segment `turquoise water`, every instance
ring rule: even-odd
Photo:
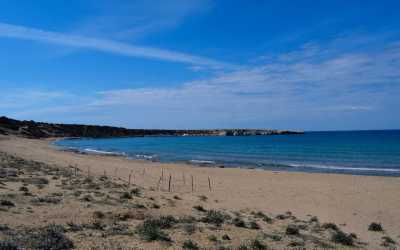
[[[251,136],[235,137],[145,137],[98,139],[78,139],[57,141],[56,145],[88,153],[107,154],[119,154],[131,158],[165,162],[186,162],[195,164],[231,167],[242,167],[257,168],[284,171],[319,172],[372,175],[400,176],[400,130],[387,130],[385,131],[308,132],[303,135]]]

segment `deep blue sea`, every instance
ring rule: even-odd
[[[55,142],[56,145],[88,153],[101,154],[112,154],[123,155],[130,158],[166,162],[186,162],[194,164],[230,167],[257,168],[280,171],[292,171],[355,174],[360,175],[373,175],[400,176],[400,130],[383,130],[381,131],[354,131],[320,132],[307,132],[302,135],[247,136],[233,137],[140,137],[101,139],[68,139]]]

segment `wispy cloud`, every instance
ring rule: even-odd
[[[210,0],[168,0],[166,5],[166,0],[154,0],[150,1],[142,0],[137,1],[120,1],[116,4],[108,1],[94,1],[96,13],[85,18],[83,22],[78,25],[74,32],[86,34],[94,34],[95,36],[119,39],[132,39],[136,40],[145,36],[156,32],[163,31],[177,27],[188,17],[206,12],[214,6]]]
[[[0,23],[0,37],[6,37],[19,39],[30,40],[73,47],[90,49],[100,51],[134,57],[138,57],[154,59],[191,64],[194,65],[201,65],[213,68],[220,68],[232,66],[232,65],[215,60],[199,56],[151,47],[140,46],[104,39],[91,38],[82,36],[77,36],[66,34],[48,31],[22,26]]]
[[[60,91],[37,90],[29,89],[3,89],[4,93],[0,97],[0,109],[6,109],[25,108],[32,107],[36,105],[42,105],[45,103],[55,100],[66,99],[70,99],[74,97],[72,94]]]
[[[357,51],[344,49],[334,43],[305,45],[294,51],[270,57],[269,61],[255,66],[238,69],[230,72],[217,73],[210,78],[187,82],[175,87],[160,87],[111,90],[93,93],[79,105],[75,103],[67,108],[69,116],[77,115],[81,116],[85,111],[89,115],[101,114],[102,118],[110,116],[110,124],[138,127],[202,128],[207,127],[273,127],[282,128],[282,121],[286,124],[293,124],[292,128],[315,129],[328,129],[353,128],[358,125],[357,118],[363,116],[371,123],[362,125],[375,129],[382,116],[388,117],[387,113],[395,105],[400,105],[400,101],[397,97],[400,93],[400,47],[398,42],[387,42],[378,49],[365,48]],[[51,114],[61,117],[63,113],[58,109]],[[49,114],[53,111],[47,109],[42,112]],[[91,120],[95,122],[105,123],[104,120]],[[132,116],[131,120],[127,121],[127,115]],[[375,116],[375,120],[366,118]],[[36,109],[31,112],[41,112]],[[347,42],[351,43],[352,37]]]

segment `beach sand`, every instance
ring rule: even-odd
[[[208,198],[204,206],[209,209],[236,211],[261,211],[267,214],[281,214],[289,211],[299,219],[308,220],[310,215],[318,217],[321,222],[333,222],[340,226],[343,231],[357,234],[359,240],[368,243],[362,248],[373,249],[385,248],[381,244],[383,235],[389,236],[396,241],[400,241],[400,179],[395,177],[358,176],[350,175],[305,173],[279,172],[249,169],[201,167],[184,164],[169,164],[146,161],[130,160],[122,157],[80,154],[61,150],[49,144],[51,140],[36,140],[4,136],[0,138],[0,151],[20,157],[65,167],[73,166],[79,168],[83,174],[113,176],[127,183],[130,175],[132,183],[150,190],[154,196],[175,195],[181,197],[182,201],[177,205],[163,209],[163,213],[178,215],[191,213],[193,204],[197,202],[199,196],[203,195]],[[383,225],[384,233],[369,231],[368,227],[371,222],[378,222]],[[25,223],[17,218],[0,219],[12,224]],[[171,177],[171,192],[168,192],[170,175]],[[194,182],[192,191],[192,177]]]

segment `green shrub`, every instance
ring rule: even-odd
[[[168,216],[162,216],[157,220],[154,221],[159,224],[160,228],[164,229],[168,229],[173,227],[174,225],[178,223],[178,220],[174,217],[170,215]]]
[[[267,215],[260,211],[259,211],[255,213],[254,212],[252,213],[256,218],[260,218],[264,221],[268,223],[272,223],[273,222],[272,218],[271,218]]]
[[[354,238],[350,235],[343,232],[339,230],[340,231],[335,231],[331,238],[333,242],[348,246],[350,246],[354,245]]]
[[[125,192],[121,194],[120,198],[123,199],[132,199],[132,197],[131,193],[127,192]]]
[[[209,210],[206,215],[207,216],[203,217],[201,221],[205,223],[213,224],[216,226],[220,226],[226,221],[224,220],[230,219],[230,216],[222,212],[214,210]]]
[[[236,226],[237,227],[241,227],[245,228],[246,226],[245,222],[241,219],[241,218],[237,217],[232,220],[232,224]]]
[[[318,217],[314,216],[310,218],[310,222],[315,222],[315,223],[319,222],[319,221]]]
[[[208,240],[212,241],[213,242],[217,242],[218,240],[218,238],[214,235],[210,235],[209,237],[208,235]]]
[[[204,195],[200,195],[199,198],[200,200],[204,202],[208,200],[208,197]]]
[[[289,224],[286,229],[286,234],[289,235],[299,235],[299,229],[296,225],[290,224]]]
[[[228,236],[230,235],[224,234],[222,237],[223,240],[228,240],[228,241],[232,239]]]
[[[196,250],[200,249],[197,243],[194,242],[190,240],[186,240],[183,244],[182,247],[183,249],[188,250]]]
[[[260,227],[257,222],[253,221],[252,220],[249,224],[249,228],[256,230],[260,229]]]
[[[381,224],[379,223],[374,222],[370,224],[368,228],[369,231],[377,231],[379,232],[383,231],[383,228]]]
[[[142,239],[148,241],[154,241],[158,240],[163,241],[170,241],[169,235],[162,231],[158,220],[149,219],[147,220],[146,220],[141,224],[137,226],[135,231],[139,236]]]
[[[21,250],[22,248],[17,245],[14,241],[7,240],[3,241],[5,240],[0,240],[0,250]]]
[[[324,223],[321,227],[324,229],[331,229],[335,231],[339,231],[339,229],[337,225],[333,223]]]
[[[102,211],[97,211],[93,212],[93,217],[96,219],[102,219],[106,216],[105,215]]]
[[[133,189],[129,192],[133,195],[138,197],[141,196],[142,192],[140,188],[135,188]]]
[[[243,243],[239,246],[238,250],[266,250],[267,248],[267,246],[263,243],[260,241],[256,239],[250,241],[249,242]]]
[[[31,230],[23,234],[22,237],[19,237],[18,240],[22,246],[28,249],[53,250],[64,250],[73,249],[74,245],[72,241],[64,235],[64,228],[61,226],[52,224],[41,228]]]
[[[0,206],[15,207],[15,204],[12,202],[8,200],[1,200],[0,202]]]
[[[204,209],[204,207],[200,205],[197,205],[193,207],[195,210],[202,212],[206,212],[208,210]]]
[[[184,231],[188,234],[190,235],[194,233],[195,233],[196,229],[196,226],[193,224],[185,224],[183,227]]]
[[[388,246],[396,244],[396,243],[391,237],[387,236],[383,236],[382,239],[383,240],[382,245],[388,247]]]

